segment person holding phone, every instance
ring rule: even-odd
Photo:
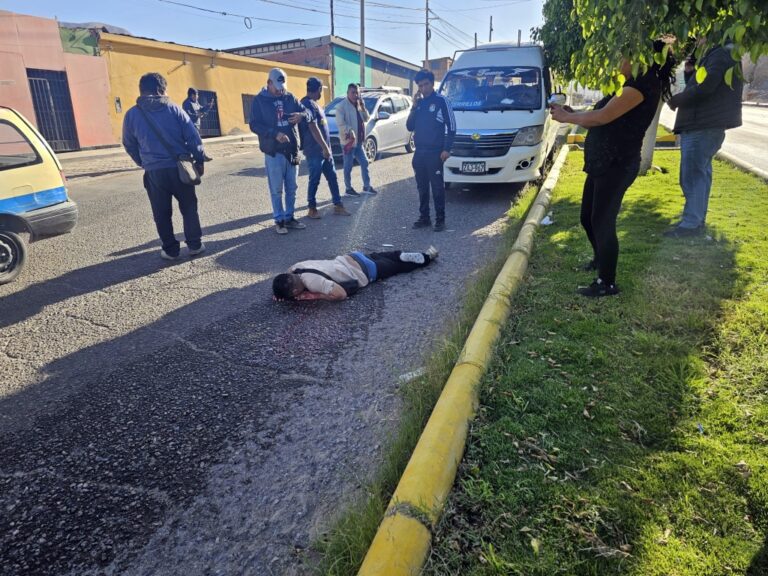
[[[352,186],[351,179],[351,173],[355,160],[359,163],[363,181],[363,194],[374,195],[378,193],[371,185],[369,171],[369,163],[363,147],[366,136],[366,126],[371,117],[365,106],[359,92],[358,84],[350,83],[347,90],[347,97],[338,104],[336,111],[336,120],[343,149],[343,169],[345,188],[345,193],[350,196],[361,196]]]
[[[675,80],[674,76],[675,58],[667,47],[667,56],[662,65],[654,63],[646,73],[636,78],[632,76],[632,64],[624,59],[621,65],[621,73],[626,77],[621,93],[606,96],[590,111],[573,111],[564,106],[550,105],[552,118],[559,122],[576,124],[589,129],[584,146],[584,171],[587,175],[583,190],[581,210],[581,221],[593,250],[593,259],[584,267],[588,270],[597,270],[597,278],[589,286],[579,287],[578,292],[587,297],[604,297],[618,294],[616,275],[619,251],[616,222],[624,195],[638,175],[643,138],[655,115],[660,99],[668,100],[671,96],[671,86]],[[658,39],[653,47],[655,53],[664,53],[664,43]]]
[[[456,123],[450,103],[445,97],[436,93],[434,89],[434,73],[425,69],[418,72],[415,77],[418,88],[406,125],[408,130],[414,133],[415,152],[412,162],[419,195],[419,217],[412,227],[417,229],[431,226],[430,211],[430,188],[435,207],[435,222],[433,230],[437,232],[445,230],[445,189],[443,177],[443,163],[449,158],[456,132]]]

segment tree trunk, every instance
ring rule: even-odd
[[[661,111],[664,104],[663,100],[660,99],[654,118],[644,137],[641,152],[641,163],[639,173],[641,176],[646,174],[651,167],[656,140],[657,131],[659,123]]]

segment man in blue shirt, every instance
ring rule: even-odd
[[[307,123],[301,124],[303,152],[307,160],[309,171],[308,198],[308,218],[319,219],[321,215],[317,209],[316,196],[321,177],[324,176],[329,186],[334,206],[334,215],[350,215],[341,202],[338,180],[331,151],[330,136],[327,120],[323,108],[316,103],[321,97],[323,84],[317,77],[310,77],[307,81],[307,94],[300,102],[313,115],[313,121],[317,126],[319,132],[311,131]]]
[[[448,100],[434,91],[434,74],[428,70],[421,70],[416,74],[415,79],[419,89],[406,123],[408,131],[414,132],[414,141],[416,148],[412,163],[419,194],[419,218],[412,226],[417,229],[431,226],[430,213],[430,187],[435,206],[435,222],[433,230],[437,232],[445,230],[445,191],[443,177],[443,163],[449,158],[456,132],[456,125],[454,115]]]
[[[182,104],[182,108],[188,115],[198,131],[199,133],[201,128],[201,121],[204,116],[210,112],[214,104],[213,98],[206,106],[202,106],[199,102],[199,97],[197,89],[190,87],[188,90],[188,96]]]
[[[181,183],[177,165],[178,156],[192,156],[199,174],[203,175],[205,155],[202,142],[198,132],[186,113],[166,96],[167,80],[159,73],[150,73],[141,77],[139,84],[140,95],[135,106],[126,113],[123,125],[123,146],[137,165],[144,169],[144,186],[147,191],[158,233],[162,243],[161,258],[168,260],[177,260],[180,254],[180,244],[175,237],[172,220],[172,199],[176,197],[183,219],[184,233],[190,256],[204,252],[205,247],[201,240],[202,234],[198,212],[198,204],[194,185]],[[167,149],[157,136],[155,130],[161,134],[172,150]]]

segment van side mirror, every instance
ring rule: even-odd
[[[389,119],[391,115],[389,112],[383,111],[379,111],[377,117],[378,120],[385,120]]]
[[[548,101],[548,107],[556,106],[560,107],[565,106],[567,102],[567,95],[561,92],[559,92],[551,95]]]

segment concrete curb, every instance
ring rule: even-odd
[[[71,152],[57,153],[57,156],[63,167],[70,163],[77,162],[93,158],[105,158],[123,156],[127,155],[123,147],[119,145],[109,147]],[[202,141],[205,147],[209,146],[213,147],[219,144],[241,141],[258,141],[258,137],[254,134],[243,134],[241,135],[234,135],[211,138],[207,138]]]
[[[469,425],[474,416],[478,401],[478,384],[492,357],[493,348],[510,313],[510,300],[521,284],[532,250],[535,230],[546,213],[554,187],[568,152],[568,146],[563,146],[546,180],[531,207],[508,257],[479,314],[395,491],[382,521],[359,571],[358,576],[417,576],[421,571],[431,543],[432,530],[439,518],[454,481],[464,451]]]
[[[719,158],[729,162],[737,167],[749,172],[759,177],[764,180],[768,181],[768,171],[762,169],[728,152],[721,150],[715,155]]]

